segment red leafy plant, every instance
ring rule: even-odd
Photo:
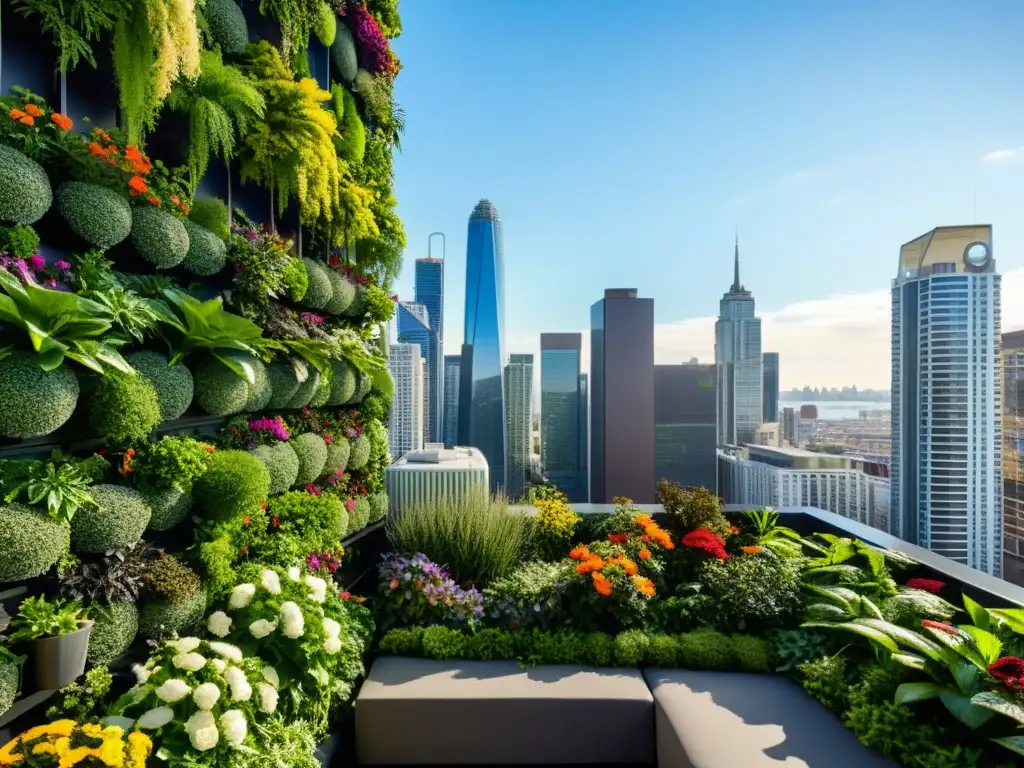
[[[701,550],[721,560],[726,560],[729,556],[725,550],[725,541],[722,537],[707,529],[703,528],[698,528],[686,534],[681,541],[682,545],[689,548]]]
[[[1013,691],[1024,691],[1024,660],[1013,656],[999,658],[987,667],[987,671],[994,677],[1002,681],[1007,688]]]
[[[946,583],[936,580],[921,578],[912,578],[907,581],[906,586],[911,589],[916,589],[929,592],[935,594],[939,593],[945,586]]]

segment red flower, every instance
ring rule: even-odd
[[[391,298],[393,302],[398,302],[399,298],[399,297],[397,294],[393,294]]]
[[[347,601],[351,596],[350,592],[346,591],[339,593],[340,600]]]
[[[1002,657],[987,667],[987,669],[993,676],[1002,681],[1010,690],[1019,691],[1024,690],[1024,661],[1016,657]]]
[[[245,515],[243,518],[243,522],[244,526],[249,527],[247,526],[251,525],[252,520],[250,515]]]
[[[685,546],[690,548],[699,549],[721,560],[728,559],[728,555],[725,551],[725,543],[724,539],[713,532],[703,528],[692,530],[682,538],[681,543]]]
[[[628,539],[628,533],[617,533],[608,535],[608,541],[614,544],[624,544]]]
[[[907,581],[906,586],[911,589],[917,589],[937,594],[945,587],[945,583],[941,581],[921,578],[912,578]]]
[[[951,636],[959,636],[959,631],[947,623],[926,619],[921,620],[921,627],[929,628],[940,631]]]
[[[275,516],[274,516],[271,521],[272,526],[276,528],[277,527],[279,526],[280,522],[279,517]]]

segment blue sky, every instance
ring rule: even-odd
[[[1024,186],[1024,50],[1020,46],[1024,4],[1010,0],[975,2],[743,2],[564,0],[405,0],[402,5],[404,33],[394,46],[404,65],[395,90],[409,123],[396,164],[397,194],[410,241],[398,294],[412,298],[412,259],[425,255],[430,231],[447,233],[446,347],[453,352],[461,340],[467,218],[478,198],[491,198],[505,221],[507,352],[535,351],[539,332],[585,330],[590,306],[607,287],[635,287],[655,300],[657,361],[674,363],[693,355],[709,359],[714,345],[708,323],[731,280],[733,231],[739,229],[743,281],[754,293],[765,320],[765,349],[782,353],[782,384],[888,386],[887,292],[901,244],[941,224],[993,223],[996,261],[1004,275],[1004,331],[1014,326],[1013,272],[1024,267]],[[794,314],[807,319],[792,331]]]

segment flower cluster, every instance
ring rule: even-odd
[[[704,528],[698,528],[688,533],[682,538],[681,543],[685,546],[689,548],[701,550],[711,555],[720,560],[726,560],[729,556],[725,550],[725,540],[721,537],[711,531]]]
[[[270,418],[265,416],[261,418],[252,420],[248,424],[250,430],[254,433],[267,433],[281,441],[287,441],[290,437],[290,432],[287,425],[281,416],[277,416]]]
[[[1012,691],[1024,691],[1024,660],[1016,657],[1002,657],[988,666],[987,671],[994,677],[1002,681],[1005,686]]]
[[[392,553],[385,555],[379,567],[380,591],[392,616],[407,624],[445,623],[457,626],[475,622],[484,616],[483,595],[475,588],[463,589],[452,579],[447,570],[433,562],[422,553],[407,557]]]
[[[341,559],[344,555],[344,549],[339,549],[321,553],[311,553],[307,558],[306,564],[308,569],[312,572],[321,572],[326,571],[327,575],[335,574],[339,568],[341,563]]]
[[[112,768],[145,768],[147,759],[152,751],[152,741],[146,734],[136,731],[125,736],[124,730],[117,725],[79,724],[72,720],[60,720],[29,729],[0,749],[0,766],[35,766],[39,768],[68,768],[79,765],[100,765]]]
[[[606,557],[594,552],[587,546],[579,546],[570,551],[569,557],[579,562],[575,572],[580,575],[590,575],[594,590],[599,594],[606,597],[611,596],[614,590],[614,582],[622,582],[616,578],[620,572],[629,578],[629,583],[635,592],[648,598],[655,595],[655,587],[650,579],[639,574],[637,564],[629,558],[618,553]]]
[[[185,216],[189,213],[189,204],[181,197],[184,193],[171,181],[165,168],[161,165],[157,165],[135,145],[127,144],[122,147],[119,140],[103,129],[96,127],[89,134],[88,152],[91,156],[122,172],[127,179],[126,184],[129,197],[145,199],[149,204],[160,207],[166,203]]]
[[[35,103],[28,102],[21,108],[13,108],[7,113],[10,118],[22,125],[34,127],[36,119],[46,116],[46,110]],[[67,115],[54,111],[49,114],[49,121],[62,132],[67,133],[73,126],[73,122]]]
[[[71,263],[65,260],[57,260],[52,267],[47,264],[43,256],[37,252],[26,258],[14,258],[5,253],[0,252],[0,268],[9,272],[19,279],[23,284],[34,284],[50,289],[68,291],[67,282],[73,278],[72,267]]]
[[[349,3],[342,11],[356,43],[362,65],[372,74],[380,73],[390,78],[397,74],[398,63],[376,21],[365,7],[359,3]]]

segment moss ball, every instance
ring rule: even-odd
[[[319,384],[309,403],[310,407],[318,408],[327,404],[332,390],[332,383],[328,378],[321,377]]]
[[[74,411],[79,397],[79,382],[74,372],[66,363],[49,372],[40,368],[35,357],[30,355],[15,354],[3,359],[0,363],[0,421],[0,436],[15,438],[35,437],[50,434],[66,423]]]
[[[75,234],[90,245],[102,249],[108,249],[122,242],[129,236],[132,226],[132,211],[126,199],[109,188],[82,182],[65,182],[56,191],[57,209],[61,216]]]
[[[131,241],[139,255],[158,269],[167,269],[182,263],[189,251],[189,236],[184,224],[173,215],[157,207],[146,205],[132,206]]]
[[[91,665],[106,665],[123,655],[131,645],[138,633],[139,625],[139,612],[135,604],[129,601],[113,602],[109,607],[98,605],[92,607],[88,616],[95,622],[90,632],[87,659]]]
[[[242,412],[246,408],[250,395],[250,387],[247,381],[214,357],[210,356],[204,358],[193,370],[196,403],[207,413],[216,416],[227,416]]]
[[[266,407],[273,394],[272,385],[265,366],[261,360],[253,359],[253,370],[255,382],[249,388],[249,396],[246,403],[245,409],[251,411],[259,411]]]
[[[20,666],[17,662],[4,661],[0,661],[0,712],[6,712],[12,707],[19,690],[20,670]]]
[[[372,389],[373,377],[363,372],[359,372],[355,391],[345,404],[357,404],[361,402]]]
[[[387,516],[389,508],[389,499],[384,491],[368,495],[371,511],[370,522],[375,522],[382,519]]]
[[[348,534],[350,534],[360,531],[369,524],[372,512],[371,506],[366,496],[357,496],[354,505],[349,514]]]
[[[344,314],[351,317],[359,317],[365,314],[365,309],[366,303],[365,298],[366,290],[365,286],[357,285],[353,301]]]
[[[206,596],[202,589],[176,606],[163,598],[145,603],[141,609],[139,619],[139,632],[144,638],[154,640],[173,634],[186,635],[197,628],[206,611]]]
[[[71,543],[75,552],[85,554],[98,554],[134,545],[139,541],[151,518],[151,510],[142,493],[130,488],[108,484],[92,485],[89,490],[96,506],[79,508],[71,522]]]
[[[141,488],[141,492],[149,505],[152,513],[148,526],[148,530],[157,531],[167,531],[177,526],[186,518],[192,507],[192,497],[190,493],[186,492],[174,485],[169,488],[155,489],[148,486]]]
[[[69,527],[65,524],[59,523],[44,512],[16,503],[6,505],[0,504],[0,559],[0,583],[22,580],[39,576],[47,572],[69,549]]]
[[[192,488],[197,511],[206,518],[228,520],[249,514],[258,509],[268,496],[271,480],[268,470],[257,458],[244,451],[229,450],[215,452],[204,475],[197,480]]]
[[[230,239],[229,214],[226,202],[218,197],[202,197],[194,199],[188,214],[191,221],[212,232],[226,244]]]
[[[343,437],[339,437],[331,442],[327,447],[327,459],[323,471],[323,475],[330,475],[346,469],[350,451],[350,445],[348,439]]]
[[[187,271],[198,276],[211,276],[220,272],[226,264],[226,244],[214,232],[190,220],[185,220],[183,223],[188,235],[189,243],[187,254],[181,265]]]
[[[337,406],[348,401],[356,391],[358,371],[347,361],[342,360],[332,362],[332,377],[330,393],[326,405]]]
[[[340,22],[337,26],[335,39],[330,49],[330,55],[331,61],[337,73],[343,81],[349,83],[353,81],[358,71],[358,61],[356,45],[352,34],[347,25]]]
[[[332,298],[323,308],[326,313],[337,315],[344,313],[354,301],[356,293],[356,286],[341,276],[337,271],[327,268],[326,273],[331,283],[332,291]]]
[[[299,383],[295,393],[288,403],[287,407],[291,409],[298,409],[309,405],[312,399],[319,389],[321,381],[321,376],[317,370],[310,368],[308,372],[308,376],[304,382]]]
[[[308,258],[301,259],[306,267],[308,282],[308,287],[301,303],[305,306],[314,309],[323,309],[331,301],[333,289],[328,273],[328,269],[320,263]]]
[[[181,417],[192,403],[194,392],[193,376],[187,367],[180,363],[171,368],[167,357],[159,353],[151,351],[140,351],[127,356],[128,362],[152,385],[156,393],[160,414],[160,422],[166,422]]]
[[[362,434],[351,441],[351,448],[347,468],[350,470],[358,470],[363,468],[369,460],[371,449],[370,440],[366,434]]]
[[[126,374],[109,369],[105,375],[98,378],[89,398],[90,421],[94,429],[115,443],[131,446],[147,441],[162,419],[156,388],[144,376],[136,374]]]
[[[287,408],[291,400],[297,392],[300,385],[293,366],[287,362],[273,362],[266,366],[266,372],[270,382],[271,390],[271,395],[266,405],[267,408],[274,409]]]
[[[0,145],[0,221],[17,224],[28,225],[35,223],[49,210],[53,200],[53,193],[45,170],[37,163],[22,153],[5,145]]]
[[[327,460],[327,446],[321,437],[313,433],[305,433],[292,438],[289,443],[299,459],[299,469],[295,484],[304,485],[312,482],[321,475]]]
[[[300,461],[294,449],[286,442],[281,442],[275,445],[261,446],[253,449],[249,452],[262,463],[268,471],[270,478],[269,494],[275,494],[284,493],[295,484],[300,468]]]
[[[219,45],[223,53],[230,56],[241,54],[244,50],[249,41],[247,24],[243,11],[233,0],[207,0],[204,10],[204,15],[213,40]]]

